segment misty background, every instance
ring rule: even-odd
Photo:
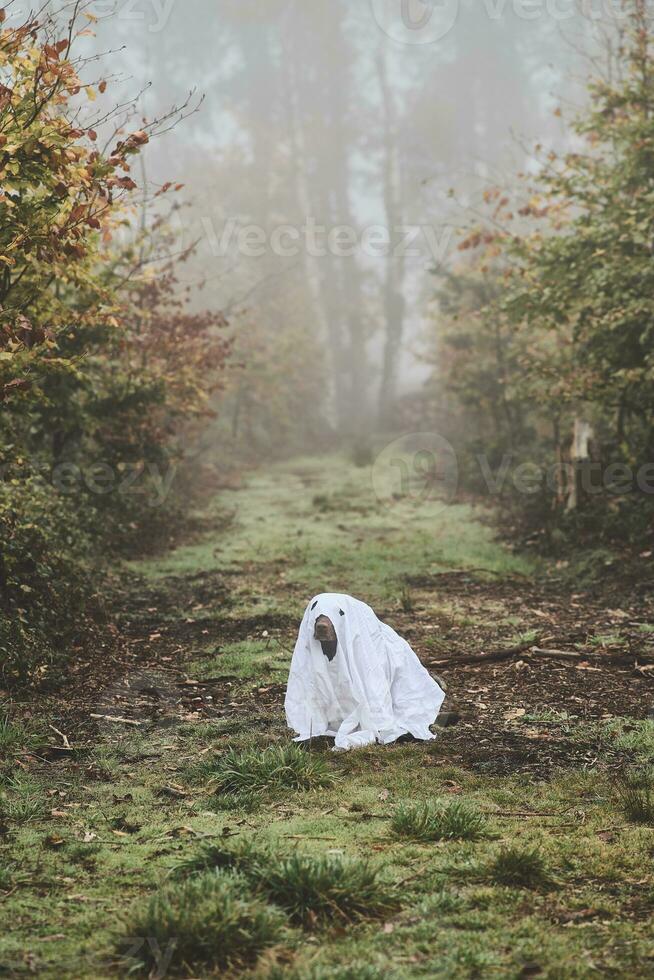
[[[434,271],[461,262],[457,231],[476,218],[484,190],[536,168],[533,145],[564,149],[566,137],[558,107],[569,113],[582,105],[594,38],[610,20],[611,3],[544,3],[398,0],[213,0],[109,0],[90,5],[98,19],[93,47],[118,51],[111,61],[117,70],[106,95],[113,105],[141,90],[137,110],[150,120],[190,97],[197,111],[145,149],[143,174],[149,190],[168,181],[185,183],[171,221],[180,243],[199,243],[181,278],[198,289],[193,300],[198,306],[225,309],[232,319],[236,349],[262,360],[262,372],[278,354],[281,365],[262,400],[282,398],[287,384],[291,415],[309,398],[338,431],[358,432],[377,424],[391,428],[396,397],[418,389],[432,370],[423,357],[426,334],[435,328]],[[245,380],[229,411],[235,435],[252,386]]]

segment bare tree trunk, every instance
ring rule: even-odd
[[[406,307],[404,294],[405,258],[391,254],[387,260],[384,288],[385,339],[379,400],[379,417],[382,425],[389,425],[397,395],[397,385],[402,345]],[[404,223],[396,109],[394,96],[389,81],[385,53],[377,57],[377,70],[382,99],[383,123],[383,189],[386,220],[389,237],[392,242],[396,232]]]
[[[567,497],[566,510],[570,511],[575,510],[579,507],[582,492],[581,481],[583,468],[590,462],[590,443],[593,436],[592,425],[577,415],[574,420],[572,442],[570,456],[570,474]]]

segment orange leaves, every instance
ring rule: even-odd
[[[0,195],[0,353],[14,356],[4,345],[4,338],[19,344],[26,370],[38,378],[53,365],[51,343],[45,336],[46,325],[52,336],[66,336],[66,351],[72,351],[77,313],[70,308],[65,293],[53,290],[52,283],[64,283],[78,296],[86,329],[102,323],[115,302],[102,277],[101,257],[103,224],[110,235],[111,215],[119,210],[112,197],[117,188],[128,194],[137,186],[131,177],[117,174],[115,170],[129,171],[128,154],[136,154],[149,138],[141,129],[122,141],[110,162],[97,151],[98,132],[81,125],[71,98],[84,87],[68,57],[69,40],[56,40],[51,21],[42,23],[31,22],[13,30],[2,30],[3,72],[0,93],[1,129],[0,154],[3,191]],[[4,400],[24,389],[24,385],[6,385],[22,377],[3,371],[0,388]],[[33,324],[30,334],[17,321],[15,310],[29,309]],[[73,353],[62,353],[59,359],[62,369],[74,363]],[[100,83],[99,90],[106,91],[106,82]],[[20,180],[20,195],[15,191]]]
[[[42,51],[46,61],[58,61],[62,53],[68,50],[69,46],[69,42],[65,39],[53,45],[49,44],[44,44]]]
[[[112,154],[112,158],[123,158],[127,154],[138,152],[140,148],[149,142],[149,136],[145,131],[141,130],[133,133],[125,140],[118,143]]]
[[[517,210],[519,215],[524,217],[545,218],[550,212],[550,207],[547,205],[539,208],[532,203],[529,204]]]
[[[479,230],[475,230],[472,234],[469,235],[460,242],[458,246],[458,251],[464,251],[478,248],[483,245],[490,245],[496,242],[498,236],[492,233]]]
[[[87,210],[85,205],[79,205],[73,209],[70,215],[70,220],[73,224],[79,221],[85,216]]]
[[[173,186],[173,182],[167,182],[156,192],[155,197],[158,197],[167,193],[172,189],[176,192],[180,191],[186,186],[183,184],[177,184]]]
[[[129,177],[109,177],[106,182],[108,187],[120,187],[129,191],[136,189],[137,186],[133,179]]]

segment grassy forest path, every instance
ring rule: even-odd
[[[604,578],[585,588],[504,548],[474,508],[408,497],[381,504],[373,494],[369,470],[335,458],[295,460],[252,475],[241,488],[221,491],[203,516],[201,534],[167,555],[136,564],[115,579],[115,646],[72,670],[66,696],[45,698],[33,714],[47,736],[17,747],[3,778],[6,789],[0,855],[0,898],[11,929],[0,941],[0,974],[75,978],[121,975],[117,937],[131,938],[129,908],[143,905],[179,862],[206,840],[255,840],[285,854],[335,852],[374,859],[403,892],[402,910],[390,919],[321,935],[290,931],[271,977],[313,978],[544,976],[652,976],[652,830],[628,820],[613,781],[627,765],[651,764],[654,757],[651,675],[646,666],[654,659],[654,612],[649,587]],[[338,778],[332,787],[303,791],[224,795],[199,775],[202,765],[229,749],[249,751],[288,743],[282,700],[297,626],[308,598],[321,591],[345,591],[368,601],[447,682],[449,705],[461,718],[430,744],[406,744],[336,755],[315,747]],[[394,811],[404,802],[465,800],[483,814],[489,831],[480,842],[451,839],[428,843],[396,837],[389,830]],[[527,864],[536,852],[539,871],[533,882],[503,879],[497,856],[515,845]],[[470,662],[482,653],[499,655],[487,663]],[[573,655],[539,656],[534,647]],[[347,973],[338,964],[367,964]]]

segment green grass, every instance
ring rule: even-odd
[[[489,864],[488,869],[488,877],[494,882],[501,885],[518,888],[541,888],[550,885],[550,878],[543,855],[537,849],[527,849],[513,846],[502,848]]]
[[[247,491],[224,491],[207,514],[208,522],[224,511],[234,511],[237,515],[229,533],[179,548],[170,557],[138,563],[135,568],[155,580],[167,575],[238,568],[240,562],[283,562],[285,582],[292,587],[292,596],[280,608],[299,616],[307,599],[316,592],[315,583],[320,582],[325,591],[359,593],[372,602],[383,600],[391,592],[399,595],[408,575],[433,572],[450,567],[486,568],[495,573],[530,574],[535,562],[509,552],[496,542],[491,528],[477,522],[475,509],[467,505],[444,506],[442,501],[406,498],[379,500],[375,493],[370,467],[357,467],[338,457],[316,459],[308,458],[275,465],[251,477]],[[352,565],[353,544],[356,550],[356,571]]]
[[[20,750],[34,747],[40,740],[33,734],[28,732],[22,724],[13,720],[9,712],[4,711],[0,713],[0,760],[4,758],[8,758]]]
[[[634,823],[654,826],[654,771],[650,768],[626,772],[616,783],[616,788],[618,804],[628,820]]]
[[[173,868],[173,873],[176,878],[182,878],[211,871],[222,870],[232,870],[241,872],[247,876],[252,876],[258,874],[259,870],[268,866],[273,859],[270,851],[254,844],[251,840],[244,840],[231,845],[223,842],[205,844],[195,853]]]
[[[175,868],[175,877],[206,875],[210,871],[219,872],[231,871],[241,874],[259,894],[286,912],[293,924],[308,928],[336,926],[368,918],[376,918],[388,915],[400,907],[399,893],[381,877],[379,870],[367,861],[343,859],[335,856],[314,857],[297,853],[284,855],[244,841],[237,845],[215,844],[205,845],[190,859]]]
[[[201,776],[210,781],[217,794],[237,794],[267,791],[292,790],[302,791],[332,786],[336,776],[324,758],[294,744],[280,746],[274,746],[264,749],[228,750],[224,754],[202,764],[200,771]]]
[[[381,879],[379,870],[365,861],[354,861],[331,857],[309,857],[295,854],[288,857],[274,860],[255,869],[252,878],[258,890],[272,902],[285,910],[293,923],[308,928],[323,926],[332,927],[365,919],[386,917],[400,907],[399,896],[394,888]]]
[[[128,970],[151,975],[153,971],[161,969],[161,956],[166,957],[168,974],[187,976],[198,968],[225,970],[254,963],[262,951],[280,941],[284,923],[283,918],[274,910],[250,895],[246,883],[233,874],[213,872],[180,884],[174,884],[162,889],[150,899],[144,907],[134,909],[125,922],[119,944],[120,949],[132,946],[144,938],[126,965]]]
[[[424,842],[446,840],[460,840],[475,841],[489,836],[488,821],[483,815],[466,803],[458,801],[447,804],[442,802],[415,804],[400,804],[393,815],[391,829],[396,836]]]

